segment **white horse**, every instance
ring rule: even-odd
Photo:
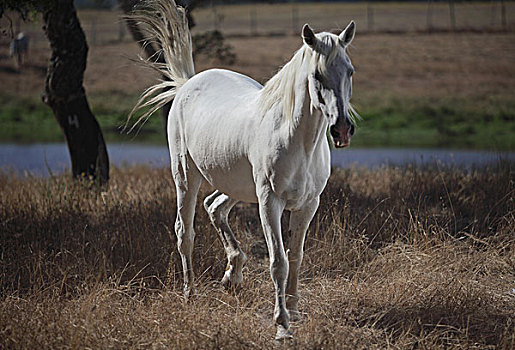
[[[16,68],[20,70],[23,65],[26,57],[28,53],[29,45],[30,40],[28,36],[21,31],[16,37],[16,38],[11,41],[10,46],[10,57],[14,58]]]
[[[232,207],[239,201],[257,203],[270,258],[270,270],[275,289],[275,305],[274,320],[277,326],[277,339],[291,337],[288,322],[299,319],[297,283],[306,231],[318,207],[320,195],[327,183],[330,173],[330,149],[326,136],[328,128],[336,147],[347,147],[354,130],[354,112],[349,102],[352,92],[352,64],[346,53],[346,48],[354,38],[355,26],[352,21],[340,35],[323,32],[316,35],[306,23],[302,30],[303,45],[283,68],[263,86],[247,76],[227,70],[213,69],[195,75],[191,51],[191,40],[183,9],[165,0],[154,0],[132,17],[145,26],[153,39],[159,42],[167,64],[148,63],[170,79],[148,89],[135,107],[152,106],[140,119],[144,119],[163,105],[173,100],[167,127],[172,173],[177,193],[177,214],[175,230],[183,266],[185,296],[189,295],[194,283],[192,256],[195,233],[193,224],[198,190],[204,178],[217,190],[204,200],[204,205],[225,249],[229,264],[221,282],[226,286],[238,286],[242,281],[242,267],[247,259],[228,224],[227,216]],[[287,252],[283,245],[280,219],[284,209],[291,212],[289,224],[290,240]]]

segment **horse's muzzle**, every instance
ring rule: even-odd
[[[337,123],[330,127],[330,133],[333,139],[333,142],[336,148],[343,148],[349,146],[351,137],[354,133],[354,125],[350,123]]]

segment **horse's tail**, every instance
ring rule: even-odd
[[[129,114],[127,123],[134,114],[141,109],[149,107],[138,119],[129,131],[133,130],[136,125],[147,120],[156,111],[167,104],[173,101],[179,89],[183,86],[185,82],[195,74],[192,53],[192,42],[185,9],[177,5],[174,0],[147,0],[132,13],[128,18],[144,29],[147,38],[144,45],[149,45],[153,44],[161,49],[154,56],[146,58],[139,56],[139,60],[143,65],[160,73],[164,78],[158,83],[148,88],[143,92],[135,106]],[[164,58],[165,63],[159,62],[159,57]]]

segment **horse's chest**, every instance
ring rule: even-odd
[[[278,193],[286,202],[287,209],[293,209],[298,208],[318,197],[326,186],[330,173],[330,166],[321,162],[317,162],[308,166],[302,166],[294,169],[294,171],[284,172],[282,176],[272,176],[271,181],[274,192]]]

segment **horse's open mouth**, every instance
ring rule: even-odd
[[[350,144],[351,137],[353,132],[353,128],[344,128],[344,130],[338,130],[335,125],[334,125],[330,127],[330,133],[332,137],[333,143],[336,148],[341,148],[348,147]]]
[[[335,147],[338,148],[344,148],[350,145],[350,137],[347,141],[335,140],[333,137],[333,142]]]

